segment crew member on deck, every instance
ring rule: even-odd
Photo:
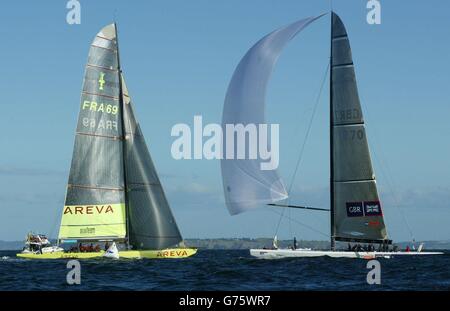
[[[297,249],[297,242],[296,237],[294,237],[293,242],[293,248],[294,250]]]

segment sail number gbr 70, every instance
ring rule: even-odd
[[[337,132],[338,135],[341,140],[361,140],[365,138],[365,134],[363,128],[358,128],[360,129],[344,129]]]

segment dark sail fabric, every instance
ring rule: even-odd
[[[333,148],[332,152],[333,174],[333,194],[334,226],[332,233],[336,240],[387,240],[387,235],[370,156],[364,121],[359,98],[350,45],[346,30],[341,20],[336,14],[332,12],[332,69],[331,73],[332,101],[332,126]]]
[[[129,234],[130,244],[136,249],[161,249],[173,246],[182,241],[181,235],[165,195],[139,125],[135,117],[130,98],[123,78],[122,76],[123,99],[124,103],[125,147],[125,156],[128,210],[129,216]]]
[[[59,239],[125,238],[126,233],[123,160],[123,152],[122,147],[123,141],[119,95],[119,76],[115,25],[112,24],[102,29],[95,38],[90,48],[88,61],[86,66],[73,154],[65,202],[59,234]]]

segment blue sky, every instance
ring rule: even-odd
[[[29,229],[56,234],[63,202],[71,157],[84,68],[90,43],[97,32],[116,17],[119,24],[122,65],[141,126],[182,233],[187,238],[273,236],[280,210],[266,208],[233,217],[229,216],[224,204],[219,162],[205,160],[177,161],[171,158],[170,148],[174,138],[170,136],[171,127],[179,122],[193,124],[193,115],[202,115],[205,123],[220,123],[224,96],[233,71],[244,53],[261,37],[275,29],[298,19],[328,11],[331,3],[327,0],[281,1],[209,1],[205,0],[171,1],[82,1],[81,25],[67,25],[65,1],[10,1],[2,3],[0,14],[1,121],[0,126],[0,240],[22,239]],[[450,239],[450,164],[449,124],[450,108],[450,61],[450,21],[447,16],[450,6],[446,1],[382,1],[382,24],[374,26],[366,23],[366,0],[334,0],[334,9],[344,21],[350,37],[361,99],[365,115],[370,146],[390,236],[396,240],[409,240],[408,223],[416,239]],[[275,69],[268,91],[268,121],[280,124],[280,174],[289,182],[329,57],[329,14],[309,27],[286,48]],[[292,190],[292,202],[328,207],[328,87],[325,87],[301,166]],[[291,210],[292,218],[328,235],[329,218],[326,214]],[[278,238],[326,239],[327,237],[293,222],[283,221]]]

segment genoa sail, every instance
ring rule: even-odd
[[[283,182],[279,176],[277,170],[261,170],[262,159],[257,157],[256,159],[243,159],[235,157],[230,158],[227,154],[236,153],[238,145],[245,146],[245,150],[250,150],[248,140],[240,145],[235,132],[230,133],[234,137],[227,137],[227,125],[241,125],[245,128],[249,125],[258,125],[266,123],[265,110],[265,100],[267,85],[276,62],[286,44],[321,15],[300,20],[269,34],[256,43],[246,54],[237,66],[229,85],[225,100],[222,119],[222,124],[226,145],[224,145],[223,160],[221,160],[221,168],[226,205],[231,215],[237,214],[262,205],[286,199],[288,195]],[[270,142],[267,142],[268,149],[271,149]]]
[[[123,76],[122,77],[122,85],[124,109],[125,149],[125,163],[129,225],[129,239],[130,243],[134,248],[141,249],[161,249],[176,245],[183,240],[170,208],[152,160],[144,139],[140,126],[135,117],[134,111]]]
[[[123,152],[123,139],[119,93],[119,71],[115,25],[111,24],[102,29],[96,36],[91,45],[85,72],[71,167],[59,234],[59,239],[126,238],[126,219],[124,187]]]
[[[346,30],[340,18],[332,12],[332,35],[331,40],[332,48],[330,86],[331,84],[331,162],[332,170],[331,174],[332,220],[332,239],[343,241],[350,241],[367,240],[382,241],[387,240],[387,233],[377,189],[375,177],[371,162],[363,115],[359,98],[350,44]]]

